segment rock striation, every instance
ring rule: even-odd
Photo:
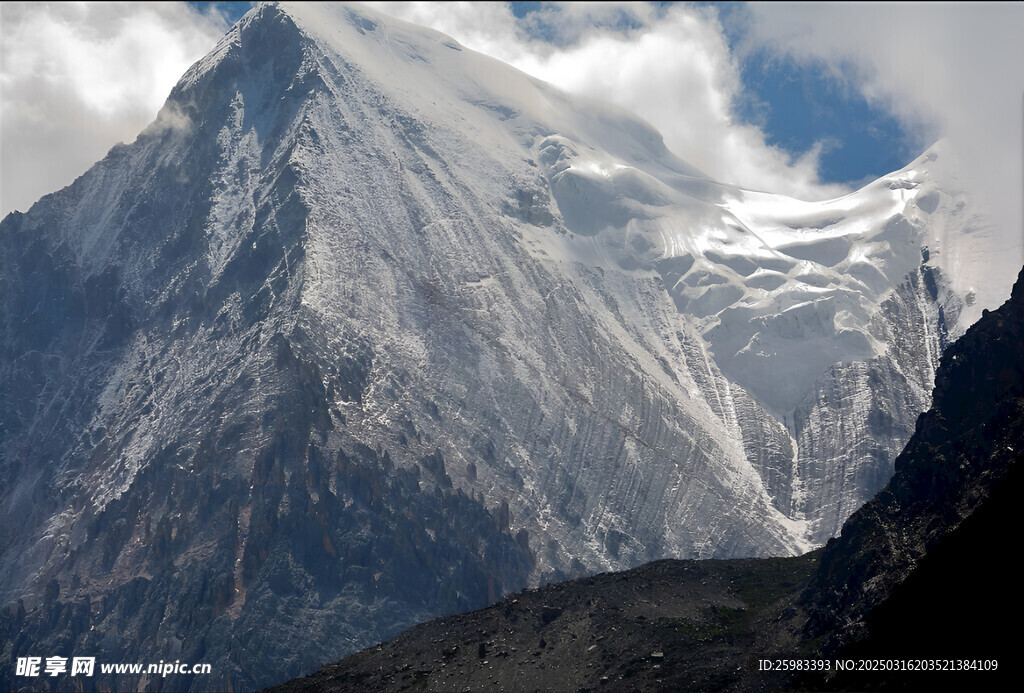
[[[797,555],[835,535],[847,515],[881,488],[927,397],[940,352],[965,325],[959,275],[933,237],[977,239],[963,199],[932,176],[942,146],[846,198],[811,204],[715,182],[667,150],[657,132],[631,114],[568,95],[434,33],[358,7],[267,3],[255,7],[176,85],[156,121],[131,144],[119,145],[73,184],[0,221],[0,390],[0,601],[5,611],[4,657],[88,654],[109,662],[210,662],[212,679],[96,679],[94,685],[174,690],[249,689],[286,680],[434,616],[479,608],[525,586],[672,557],[720,558]]]
[[[487,609],[420,624],[391,641],[349,656],[311,675],[277,687],[275,691],[553,689],[774,691],[779,690],[916,690],[950,684],[984,688],[1007,688],[1017,679],[1015,639],[1006,637],[1006,625],[1020,620],[1015,553],[1004,537],[1015,519],[1024,476],[1019,442],[1024,431],[1024,356],[1018,346],[1024,334],[1024,270],[1009,301],[980,320],[946,352],[938,372],[933,407],[920,417],[915,435],[898,458],[896,474],[883,490],[845,523],[840,537],[804,557],[654,562],[626,572],[609,573],[520,592]],[[776,662],[802,662],[804,666],[779,667]],[[836,663],[850,661],[852,669],[841,672]]]

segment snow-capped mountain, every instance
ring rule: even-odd
[[[965,292],[974,272],[964,196],[932,178],[942,147],[843,199],[809,204],[715,182],[668,151],[656,131],[628,113],[561,92],[434,32],[351,6],[266,4],[253,9],[176,86],[157,120],[131,144],[118,146],[74,183],[0,225],[3,375],[0,597],[12,611],[8,655],[60,642],[117,660],[213,661],[217,680],[153,682],[162,687],[258,686],[287,679],[433,615],[479,606],[531,581],[629,566],[654,558],[789,555],[822,543],[890,477],[894,458],[926,406],[939,353],[977,307]]]

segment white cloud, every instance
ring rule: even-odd
[[[131,141],[153,119],[173,85],[189,65],[209,51],[228,27],[218,13],[201,14],[182,3],[4,3],[0,4],[0,155],[0,215],[15,209],[25,210],[39,197],[70,183],[119,141]]]
[[[818,159],[822,146],[817,146],[795,159],[783,150],[767,145],[763,130],[735,118],[734,107],[744,88],[715,9],[676,5],[663,8],[637,3],[584,3],[549,6],[518,21],[507,4],[483,3],[376,3],[378,10],[414,23],[426,25],[452,36],[468,47],[483,52],[567,90],[612,102],[638,113],[662,133],[670,150],[718,180],[810,199],[829,197],[849,191],[843,186],[822,184],[818,177]]]
[[[922,146],[944,137],[957,155],[960,181],[992,217],[997,227],[991,254],[994,270],[1006,275],[1007,289],[1024,261],[1022,199],[1024,192],[1024,83],[1024,3],[877,4],[804,4],[794,6],[754,3],[748,6],[748,48],[762,48],[803,61],[816,61],[876,105],[898,117],[908,131],[920,133]]]

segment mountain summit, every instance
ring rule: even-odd
[[[938,358],[969,304],[931,239],[935,228],[956,237],[963,198],[937,185],[928,172],[940,148],[840,201],[807,203],[717,183],[671,153],[651,126],[616,108],[573,97],[438,34],[359,7],[275,4],[256,6],[175,87],[156,121],[130,145],[119,145],[75,183],[0,223],[4,408],[0,414],[0,596],[12,615],[3,655],[88,653],[107,660],[211,662],[214,678],[149,682],[160,688],[254,687],[285,680],[435,615],[479,607],[529,583],[639,564],[652,558],[792,555],[824,542],[892,475],[892,462],[927,403]]]

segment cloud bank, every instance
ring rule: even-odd
[[[546,3],[518,18],[508,3],[381,3],[378,8],[387,14],[438,29],[463,43],[564,88],[632,109],[660,130],[672,151],[718,180],[813,200],[843,194],[848,188],[820,180],[819,156],[830,143],[826,138],[796,155],[768,144],[770,134],[737,114],[756,97],[756,85],[743,84],[743,60],[790,60],[797,68],[825,69],[837,82],[898,119],[907,132],[916,133],[919,151],[944,136],[962,160],[961,181],[994,216],[1015,264],[1022,263],[1022,103],[1024,99],[1024,43],[1018,36],[1024,21],[1024,4],[800,4],[758,3],[728,7],[626,3]],[[35,199],[70,182],[118,141],[131,141],[152,119],[180,74],[214,45],[227,26],[219,14],[201,14],[181,3],[131,3],[106,5],[2,3],[2,27],[0,212],[27,208]]]
[[[887,4],[883,5],[823,4],[782,5],[753,3],[745,8],[745,40],[737,52],[759,50],[825,66],[836,78],[903,122],[908,132],[918,132],[921,148],[943,137],[956,157],[958,183],[971,193],[978,209],[985,211],[991,219],[990,272],[997,274],[1007,290],[1024,262],[1024,40],[1024,3]]]
[[[212,48],[228,27],[218,12],[202,14],[181,3],[4,3],[0,6],[0,214],[27,209],[42,195],[68,185],[120,141],[130,142],[153,119],[182,72]]]
[[[664,7],[634,3],[614,3],[547,5],[519,20],[508,5],[485,3],[378,3],[374,6],[382,12],[447,33],[468,47],[491,55],[567,90],[614,103],[638,113],[661,132],[670,150],[716,179],[750,188],[784,193],[811,200],[832,197],[850,191],[845,186],[821,183],[818,174],[818,160],[823,142],[795,158],[784,150],[766,144],[766,135],[758,126],[738,120],[734,112],[744,90],[739,69],[715,8],[674,5]]]

